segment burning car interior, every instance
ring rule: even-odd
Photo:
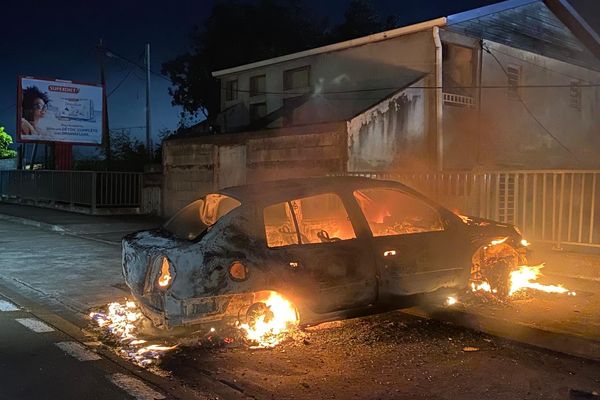
[[[352,239],[356,237],[349,217],[341,200],[337,195],[330,193],[290,201],[269,206],[264,209],[264,218],[267,241],[269,247],[278,247],[296,244],[310,244]]]
[[[354,195],[358,202],[368,222],[373,236],[380,236],[397,235],[426,232],[440,231],[444,229],[440,216],[432,207],[407,195],[397,191],[385,189],[366,189],[355,191]]]

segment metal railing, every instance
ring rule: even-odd
[[[475,105],[475,101],[473,97],[456,94],[450,93],[443,93],[443,102],[446,104],[453,104],[463,106],[472,107]]]
[[[0,171],[0,197],[15,199],[23,201],[40,202],[90,208],[91,213],[100,208],[139,208],[141,203],[142,183],[142,174],[133,172],[87,171],[61,171],[43,170],[33,171],[12,170],[8,171]]]
[[[559,249],[563,245],[583,246],[600,248],[600,170],[521,170],[512,171],[458,172],[430,173],[403,173],[397,174],[374,172],[353,172],[348,175],[360,176],[398,181],[412,187],[450,209],[464,214],[486,218],[517,225],[528,239],[552,244]]]
[[[525,171],[489,172],[481,175],[481,185],[478,187],[481,207],[479,215],[519,226],[527,236],[538,241],[552,243],[559,249],[565,244],[579,246],[600,247],[600,197],[598,183],[600,171],[594,170],[543,170],[539,171]]]

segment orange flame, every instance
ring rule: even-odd
[[[172,279],[172,277],[169,270],[169,263],[166,257],[164,257],[162,263],[161,270],[161,274],[158,280],[158,283],[160,287],[167,287],[170,283]]]
[[[250,341],[257,343],[259,347],[275,347],[282,339],[282,334],[298,323],[298,317],[295,307],[287,300],[277,293],[271,292],[268,299],[264,302],[272,314],[272,318],[269,318],[265,315],[261,315],[253,322],[252,326],[246,322],[238,327],[243,330],[246,338]]]
[[[178,346],[166,346],[158,344],[147,344],[146,340],[138,338],[138,330],[143,317],[134,301],[127,301],[124,303],[115,302],[108,304],[106,312],[90,312],[89,317],[98,324],[99,327],[104,329],[121,343],[122,348],[120,352],[142,366],[147,366],[158,361],[163,353],[173,350]]]
[[[540,270],[544,267],[544,263],[536,266],[519,266],[518,269],[510,273],[510,281],[511,285],[509,295],[510,296],[525,289],[532,289],[550,293],[557,293],[562,294],[567,293],[574,296],[574,292],[569,292],[569,290],[560,285],[544,285],[535,281],[538,279],[541,274]]]

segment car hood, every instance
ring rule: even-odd
[[[513,241],[517,242],[521,240],[521,235],[515,225],[503,223],[488,219],[471,216],[459,216],[465,224],[470,232],[473,241],[476,242],[482,241],[484,242],[497,237],[503,236],[511,238]]]

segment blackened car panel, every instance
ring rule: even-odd
[[[297,298],[301,299],[302,305],[315,313],[324,313],[367,306],[375,302],[377,294],[376,268],[368,241],[363,238],[325,243],[298,245],[269,249],[270,258],[277,260],[283,265],[287,265],[287,269],[294,272],[295,279],[293,292]]]

